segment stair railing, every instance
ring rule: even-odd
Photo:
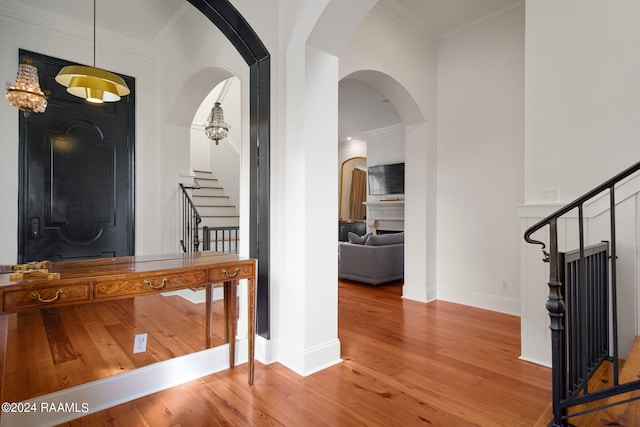
[[[189,194],[187,189],[192,187],[186,187],[182,184],[178,184],[181,190],[181,231],[182,239],[180,240],[180,244],[184,252],[198,252],[200,243],[198,227],[202,220],[200,215]]]
[[[569,418],[604,408],[613,404],[606,404],[583,411],[569,414],[569,408],[640,389],[640,380],[623,384],[619,383],[617,275],[615,203],[615,188],[618,183],[640,170],[640,161],[527,229],[523,237],[527,243],[542,245],[543,261],[549,263],[549,292],[546,306],[550,320],[552,360],[552,391],[553,419],[548,426],[557,427],[570,426]],[[610,238],[609,251],[606,255],[606,248],[594,249],[585,247],[584,205],[595,197],[609,191]],[[578,214],[579,248],[571,254],[562,254],[558,248],[558,219],[577,208]],[[588,378],[605,358],[613,363],[614,383],[612,387],[597,391],[588,391]],[[549,229],[548,251],[545,242],[533,239],[531,235],[547,225]],[[606,280],[605,286],[596,285],[598,291],[589,291],[589,282],[595,274],[600,279]],[[602,272],[603,249],[605,271],[608,257],[610,270]],[[595,261],[599,264],[594,273],[590,267]],[[636,397],[620,401],[614,404],[628,403]],[[600,263],[589,258],[594,255],[600,258]]]
[[[239,230],[239,226],[213,227],[203,226],[203,250],[212,250],[221,252],[238,253]]]

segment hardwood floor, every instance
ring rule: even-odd
[[[256,364],[254,386],[246,384],[247,364],[69,422],[65,426],[255,426],[532,426],[550,403],[550,369],[518,360],[520,352],[519,317],[512,316],[440,301],[424,304],[400,299],[401,286],[397,284],[373,288],[347,282],[339,282],[339,334],[344,362],[304,378],[276,363],[268,366]]]
[[[16,402],[113,375],[205,349],[205,305],[192,303],[178,296],[149,295],[139,298],[64,307],[0,316],[8,324],[6,336],[4,382],[3,401]],[[212,305],[213,317],[212,346],[224,344],[224,301],[215,301]],[[134,333],[148,332],[147,352],[132,354]]]

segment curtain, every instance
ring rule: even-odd
[[[366,207],[362,203],[366,201],[366,172],[356,168],[352,172],[352,176],[350,200],[350,218],[353,220],[361,220],[365,218]]]

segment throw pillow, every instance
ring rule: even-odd
[[[367,241],[372,235],[371,233],[366,234],[362,236],[357,235],[357,234],[352,232],[348,232],[348,239],[349,243],[356,244],[364,245]]]
[[[404,233],[402,232],[400,233],[393,233],[377,235],[371,235],[367,240],[365,245],[379,246],[404,243]]]

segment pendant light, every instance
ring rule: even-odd
[[[7,82],[7,91],[6,98],[11,105],[23,111],[25,118],[32,112],[44,112],[47,106],[48,91],[43,92],[39,85],[38,70],[35,66],[32,58],[25,57],[19,67],[16,82],[12,85]]]
[[[219,102],[215,102],[214,106],[211,111],[208,120],[207,124],[205,128],[205,133],[207,137],[213,141],[218,145],[220,140],[224,139],[228,136],[229,126],[224,120],[224,115],[223,110]]]
[[[130,91],[126,83],[120,76],[105,70],[95,68],[96,60],[96,0],[93,1],[93,67],[74,65],[63,67],[54,80],[67,88],[67,92],[75,96],[83,98],[92,103],[114,102],[120,100],[122,96],[128,95]]]

